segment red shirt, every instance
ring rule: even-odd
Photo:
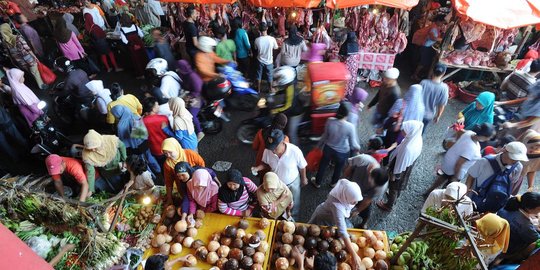
[[[165,123],[169,126],[169,122],[167,117],[163,115],[159,115],[151,115],[143,117],[143,121],[148,131],[148,141],[150,150],[153,155],[160,156],[163,154],[161,149],[163,140],[169,137],[162,131],[162,124]]]
[[[66,157],[62,157],[62,159],[66,167],[63,173],[69,175],[74,178],[77,182],[81,184],[87,182],[87,178],[84,170],[82,161],[77,159]],[[61,175],[53,175],[52,178],[53,180],[57,181],[61,180]]]

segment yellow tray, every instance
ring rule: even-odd
[[[208,244],[210,238],[213,233],[222,232],[227,225],[231,225],[236,226],[242,218],[238,217],[214,213],[206,213],[205,217],[203,220],[203,226],[198,229],[198,234],[194,239],[200,239],[206,244]],[[244,219],[248,220],[249,226],[245,231],[248,233],[254,233],[261,228],[257,225],[261,219],[249,217]],[[275,225],[275,221],[269,219],[269,226],[263,230],[266,234],[266,237],[265,241],[269,243],[273,237]],[[183,247],[182,252],[176,255],[169,255],[171,260],[189,254],[195,255],[195,250]],[[197,258],[198,262],[196,266],[189,269],[208,269],[213,266]],[[145,259],[155,254],[159,253],[159,249],[155,248],[151,248],[146,250],[143,257]],[[267,266],[268,265],[270,256],[265,256],[265,260],[263,264],[263,269],[268,269]],[[173,270],[180,269],[184,266],[177,264],[172,267]],[[142,270],[142,266],[139,266],[138,270]]]
[[[347,231],[350,235],[354,235],[358,237],[361,237],[366,230],[360,229],[349,228]],[[270,247],[271,252],[270,253],[270,258],[272,258],[274,252],[273,247],[276,240],[275,237],[276,233],[278,229],[277,223],[276,222],[274,231],[275,230],[272,234],[273,235],[272,240]],[[388,237],[385,231],[379,231],[382,232],[384,236],[383,238],[384,248],[383,250],[387,253],[390,251]],[[295,222],[295,224],[303,225],[308,227],[313,224],[301,223]],[[270,265],[270,267],[268,268],[263,268],[266,269],[275,269],[274,265]],[[363,250],[361,247],[359,250],[359,254],[363,254]],[[296,269],[296,267],[292,266],[287,269],[292,270]],[[332,227],[332,226],[320,226],[321,228]],[[387,258],[385,260],[390,266],[389,262],[389,259]],[[378,230],[376,230],[369,230],[374,232]],[[363,258],[363,255],[359,257]],[[272,262],[267,262],[271,264]],[[333,225],[336,229],[338,228],[334,226]],[[268,261],[268,257],[267,260]]]

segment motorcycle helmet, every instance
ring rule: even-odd
[[[59,71],[63,73],[67,73],[74,69],[74,67],[71,61],[67,57],[63,57],[63,56],[55,59],[54,64],[54,69]]]
[[[202,51],[207,53],[212,52],[214,47],[217,46],[217,43],[213,38],[205,36],[202,36],[198,38],[198,46],[197,44],[198,49]]]
[[[165,59],[161,58],[154,58],[147,64],[146,69],[147,70],[153,70],[153,73],[158,76],[163,76],[168,70],[168,63]]]
[[[221,76],[217,76],[217,77],[206,83],[203,90],[203,95],[206,99],[210,101],[214,101],[222,99],[228,97],[231,92],[231,83],[225,78]]]
[[[287,85],[291,83],[295,80],[296,76],[296,72],[294,68],[287,66],[283,66],[278,68],[273,71],[273,82],[274,86],[283,86]]]

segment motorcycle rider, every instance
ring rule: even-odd
[[[234,62],[219,57],[215,54],[214,49],[217,45],[217,43],[215,39],[205,36],[201,36],[198,40],[197,48],[199,49],[195,56],[195,65],[196,69],[204,83],[206,84],[214,79],[219,75],[216,71],[215,65],[217,64],[222,65],[227,64],[230,62]]]
[[[85,85],[90,81],[88,76],[86,72],[81,69],[75,68],[72,62],[68,58],[64,57],[59,57],[54,61],[54,65],[55,69],[66,75],[63,87],[58,95],[63,96],[72,95],[77,106],[84,107],[84,106],[89,107],[94,97],[93,93]]]
[[[154,58],[147,64],[146,69],[146,75],[149,80],[154,88],[152,92],[157,98],[161,98],[168,99],[179,96],[181,89],[181,83],[182,81],[176,72],[172,71],[168,71],[168,63],[165,59],[161,58]]]

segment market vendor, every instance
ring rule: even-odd
[[[240,171],[236,169],[229,169],[227,179],[225,185],[221,186],[218,193],[218,208],[221,213],[234,216],[251,216],[254,208],[255,207],[251,199],[257,191],[257,187],[248,177],[243,177]]]
[[[259,204],[261,208],[263,216],[275,219],[289,219],[291,216],[291,210],[293,206],[293,194],[285,184],[281,181],[276,173],[272,172],[269,172],[264,175],[262,185],[258,189],[256,193]]]
[[[486,123],[493,124],[494,116],[494,112],[495,94],[486,91],[479,94],[476,99],[472,102],[464,109],[458,114],[458,123],[463,123],[465,127],[465,130],[472,130],[475,125]]]
[[[201,210],[205,212],[215,212],[217,209],[218,193],[219,187],[214,181],[212,177],[208,171],[204,169],[198,169],[193,172],[192,179],[187,182],[189,205],[189,209],[188,214],[191,215],[195,214],[197,210]]]
[[[89,187],[87,179],[83,165],[81,160],[73,159],[75,158],[63,157],[55,154],[51,154],[45,159],[45,163],[49,174],[52,177],[54,184],[56,190],[61,197],[64,197],[64,187],[62,179],[71,178],[77,182],[80,186],[81,190],[80,189],[79,201],[83,202],[92,194],[89,191]]]
[[[506,260],[518,263],[527,258],[536,247],[536,243],[540,238],[540,234],[538,231],[538,227],[533,224],[531,220],[532,218],[536,218],[540,212],[540,193],[534,192],[527,192],[522,195],[510,198],[504,209],[499,210],[497,214],[501,217],[507,220],[510,226],[510,241],[509,239],[507,254],[503,256]]]
[[[166,205],[169,205],[173,203],[173,199],[172,194],[175,176],[175,165],[178,163],[183,161],[187,163],[192,166],[199,166],[204,167],[205,163],[202,157],[197,153],[191,150],[187,149],[183,149],[180,144],[176,139],[172,138],[168,138],[163,141],[162,146],[162,152],[167,158],[163,166],[163,171],[166,189],[167,198]]]
[[[505,92],[505,96],[506,100],[513,100],[517,99],[526,98],[528,93],[528,88],[537,81],[536,75],[540,74],[540,60],[536,59],[531,62],[528,68],[528,72],[524,72],[517,69],[509,75],[504,79],[500,86],[500,91]]]
[[[355,251],[354,251],[347,229],[352,227],[352,223],[346,218],[349,218],[352,210],[358,202],[363,201],[362,192],[358,184],[345,179],[340,179],[335,186],[330,192],[326,201],[318,206],[313,213],[308,223],[326,226],[337,226],[340,237],[345,242],[345,246],[349,254],[351,254],[352,258],[351,262],[354,269],[357,269],[361,264],[361,259]]]
[[[481,218],[475,221],[475,225],[478,232],[483,239],[478,245],[481,253],[486,264],[487,265],[491,264],[501,253],[506,253],[508,248],[510,237],[510,225],[506,220],[496,215],[497,214],[488,213]]]
[[[471,199],[465,195],[467,192],[467,186],[460,182],[452,182],[444,189],[436,189],[431,192],[424,203],[421,212],[425,213],[428,208],[433,207],[438,209],[451,202],[461,200],[457,206],[458,211],[464,216],[470,216],[473,212],[473,207]]]
[[[94,194],[95,190],[95,174],[96,170],[99,170],[100,175],[110,183],[108,187],[100,185],[100,190],[109,190],[111,187],[113,192],[120,189],[122,187],[120,175],[126,168],[126,160],[127,156],[125,144],[117,136],[111,135],[102,135],[92,129],[90,129],[83,139],[84,147],[82,154],[82,159],[84,163],[89,186],[89,191]]]

